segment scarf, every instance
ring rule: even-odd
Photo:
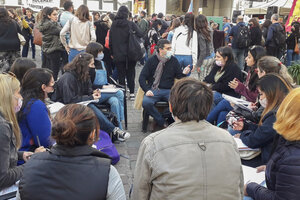
[[[158,64],[154,74],[154,81],[152,87],[153,90],[158,89],[163,71],[163,67],[164,67],[166,62],[170,60],[170,59],[165,58],[160,56],[159,53],[156,53],[156,55],[159,61],[159,64]]]

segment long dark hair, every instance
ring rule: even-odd
[[[271,20],[267,19],[266,19],[264,23],[263,22],[262,27],[266,27],[268,29],[271,24],[272,24]]]
[[[217,51],[223,58],[224,60],[227,56],[227,60],[224,67],[223,70],[223,72],[226,68],[225,66],[227,66],[233,63],[234,63],[234,58],[232,50],[232,48],[230,47],[224,46],[226,47],[219,47],[221,48],[217,49],[216,53]]]
[[[69,63],[64,67],[64,70],[67,71],[71,72],[71,71],[75,72],[77,76],[79,81],[83,81],[84,82],[88,81],[89,77],[89,64],[93,58],[93,57],[91,54],[87,53],[80,53]]]
[[[43,90],[42,89],[42,85],[44,85],[48,86],[50,83],[52,76],[53,78],[52,73],[53,72],[48,69],[44,68],[32,68],[27,71],[24,76],[22,82],[21,94],[23,98],[23,103],[20,111],[18,114],[18,119],[20,119],[28,113],[30,112],[31,105],[36,101],[34,100],[40,100],[44,102],[45,98],[45,94]]]
[[[266,50],[261,46],[255,45],[251,47],[250,47],[249,51],[252,56],[253,57],[255,62],[255,66],[251,67],[249,73],[250,71],[250,75],[251,73],[249,80],[248,87],[250,91],[255,91],[256,89],[257,82],[259,78],[258,77],[256,70],[257,70],[257,66],[258,60],[264,56],[266,56]]]
[[[23,77],[28,70],[34,68],[36,68],[36,63],[32,60],[27,58],[21,57],[23,58],[17,58],[12,65],[10,71],[14,73],[21,84],[22,82]]]
[[[127,19],[129,15],[129,11],[127,7],[125,6],[121,6],[118,11],[115,17],[115,19]]]
[[[206,40],[211,41],[211,30],[208,26],[208,22],[206,17],[205,16],[200,14],[200,15],[196,17],[195,22],[195,31],[196,29],[197,33],[201,33],[204,37]]]
[[[45,7],[42,11],[42,22],[44,22],[48,20],[50,20],[48,16],[52,14],[53,13],[55,9],[50,7]]]
[[[10,17],[6,8],[0,8],[0,22],[2,22],[7,24],[13,21],[12,20]]]
[[[189,46],[191,38],[193,37],[194,25],[194,14],[192,13],[187,13],[185,16],[183,23],[185,25],[188,27],[188,35],[186,43],[187,46]]]

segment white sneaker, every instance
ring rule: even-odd
[[[113,134],[116,135],[118,140],[120,141],[124,141],[130,138],[130,133],[124,131],[117,127],[115,127],[113,131]]]

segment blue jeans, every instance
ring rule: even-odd
[[[293,49],[288,49],[287,52],[287,66],[291,66],[293,60],[294,61],[298,61],[300,59],[300,55],[296,54]]]
[[[23,47],[22,53],[22,57],[26,57],[28,56],[29,46],[29,41],[32,48],[32,59],[35,59],[35,44],[33,42],[33,36],[31,35],[29,35],[28,39]]]
[[[180,65],[182,70],[187,66],[190,65],[191,71],[193,67],[193,64],[192,55],[175,55],[175,56],[177,59]],[[188,74],[186,75],[189,76],[190,76],[191,72]]]
[[[113,93],[101,93],[101,98],[99,99],[99,103],[101,103],[105,102],[109,103],[111,107],[111,111],[115,114],[118,120],[119,128],[123,129],[122,128],[122,124],[121,121],[124,120],[124,94],[122,90],[117,91],[119,92]]]
[[[227,113],[233,109],[230,104],[227,100],[223,99],[212,109],[208,115],[207,120],[209,122],[213,124],[216,120],[217,124],[218,124],[226,120],[226,115],[229,114]]]
[[[96,116],[97,117],[100,124],[100,129],[108,133],[112,133],[112,132],[115,127],[107,118],[94,104],[90,103],[89,105],[88,103],[88,107],[90,107],[94,112]]]
[[[245,60],[245,49],[232,49],[234,57],[238,65],[241,70],[244,70]]]
[[[144,96],[142,104],[143,107],[147,113],[152,116],[159,126],[163,126],[165,122],[165,120],[161,114],[159,112],[154,105],[156,102],[161,101],[169,101],[170,89],[158,89],[156,90],[152,90],[154,96]]]
[[[212,109],[221,101],[225,98],[222,97],[222,94],[218,92],[214,91],[213,92],[213,105]]]
[[[76,56],[77,55],[80,53],[85,52],[85,50],[78,51],[78,50],[71,48],[68,56],[68,62],[71,62]]]

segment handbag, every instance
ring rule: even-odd
[[[33,42],[35,45],[42,46],[42,34],[35,26],[33,30],[33,35],[34,37]]]
[[[298,56],[300,52],[299,51],[299,47],[297,39],[297,37],[295,37],[295,44],[294,53],[298,54]]]
[[[19,33],[18,32],[18,37],[21,44],[23,47],[26,43],[26,41],[23,35]]]
[[[94,144],[98,150],[106,154],[111,157],[112,164],[114,165],[120,160],[120,156],[115,146],[112,142],[110,137],[109,134],[104,131],[100,130],[99,139],[100,140],[95,143]]]
[[[145,52],[145,48],[143,42],[140,38],[137,37],[135,32],[130,25],[129,30],[129,34],[128,51],[128,59],[132,61],[138,61],[142,59],[140,58],[143,58]],[[143,52],[144,50],[144,54]]]
[[[109,41],[110,29],[109,31],[108,29],[107,34],[105,38],[105,48],[110,49],[109,45]]]

